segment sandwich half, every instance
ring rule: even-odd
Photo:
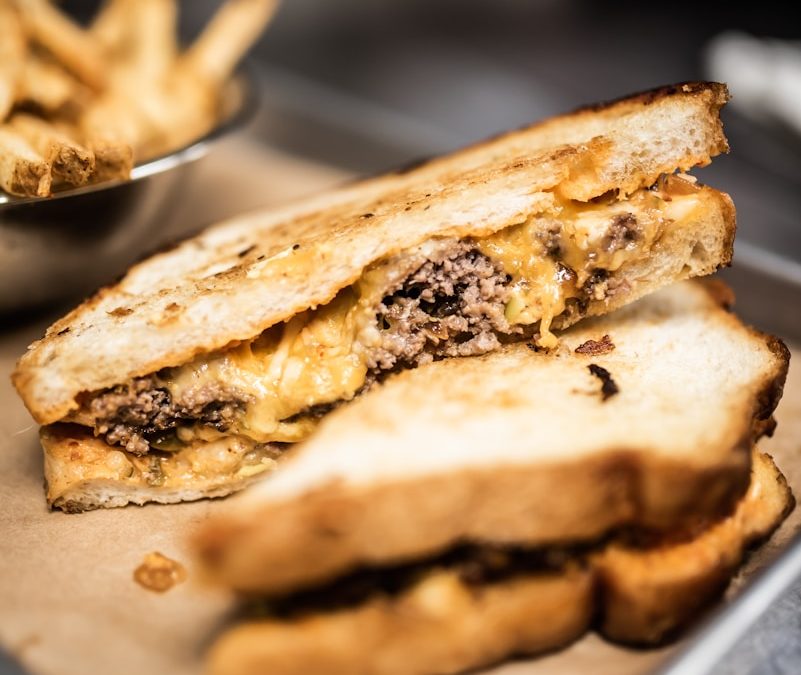
[[[685,282],[662,290],[608,316],[587,321],[562,333],[558,349],[548,352],[514,344],[478,358],[444,360],[402,373],[325,419],[313,437],[291,451],[281,470],[243,495],[194,535],[202,569],[214,580],[251,598],[250,618],[220,635],[209,655],[211,674],[263,673],[287,675],[311,672],[376,674],[449,673],[479,667],[514,654],[530,654],[561,647],[593,626],[613,641],[654,645],[684,627],[722,591],[750,545],[770,534],[794,505],[792,494],[770,458],[754,451],[754,440],[773,429],[771,414],[781,394],[789,357],[781,341],[743,326],[728,310],[732,295],[719,283]]]
[[[721,594],[749,548],[769,536],[794,506],[794,498],[785,480],[768,455],[754,451],[751,485],[730,516],[642,542],[622,536],[594,547],[554,548],[542,551],[488,546],[465,547],[444,556],[398,565],[380,572],[359,570],[329,586],[250,604],[250,617],[222,633],[208,653],[209,675],[304,675],[308,673],[361,673],[365,675],[419,675],[452,673],[491,664],[512,655],[531,655],[563,647],[592,627],[612,641],[644,647],[664,642],[696,619],[706,606]]]
[[[605,317],[589,320],[562,333],[559,349],[547,353],[519,343],[476,358],[444,360],[401,373],[325,419],[315,434],[286,458],[281,470],[252,488],[204,530],[198,549],[210,572],[224,584],[243,592],[283,593],[323,582],[362,566],[373,568],[438,554],[465,542],[536,547],[593,541],[622,526],[666,530],[729,511],[748,485],[752,443],[772,428],[772,412],[780,398],[790,355],[779,340],[746,327],[724,307],[728,299],[725,286],[695,281],[673,285]]]
[[[326,412],[360,394],[391,373],[434,360],[489,353],[509,342],[525,341],[550,349],[559,343],[553,332],[587,316],[604,314],[673,281],[708,274],[730,261],[736,223],[730,198],[683,173],[727,149],[718,113],[728,96],[723,84],[693,83],[665,88],[549,120],[406,170],[361,182],[281,210],[244,216],[211,229],[132,268],[119,283],[101,291],[58,322],[20,360],[12,380],[34,418],[43,425],[63,425],[43,432],[49,503],[73,510],[155,501],[170,502],[229,493],[272,469],[286,445],[306,438]]]

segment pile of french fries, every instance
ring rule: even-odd
[[[106,0],[88,27],[77,24],[48,0],[0,0],[0,189],[12,195],[45,197],[57,190],[104,181],[128,179],[134,164],[183,147],[212,129],[220,117],[222,89],[238,63],[273,16],[279,0],[226,0],[199,36],[185,51],[180,48],[176,33],[177,0]]]

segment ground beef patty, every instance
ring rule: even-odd
[[[489,352],[499,346],[498,334],[520,333],[521,328],[509,326],[504,315],[510,279],[497,264],[468,244],[457,243],[425,262],[379,304],[375,317],[381,338],[380,344],[367,353],[367,386],[389,371],[403,367],[412,367],[444,356],[468,356]],[[95,397],[89,405],[96,435],[104,437],[107,442],[139,455],[147,453],[155,437],[185,424],[200,423],[224,431],[230,428],[235,419],[246,407],[244,398],[216,383],[185,391],[177,401],[155,376],[137,378],[128,384],[117,386]],[[316,405],[292,417],[290,421],[302,416],[322,416],[340,402]]]
[[[505,305],[509,296],[509,278],[496,263],[468,244],[461,243],[453,246],[436,259],[429,260],[408,277],[400,288],[384,298],[376,313],[382,343],[368,353],[368,366],[375,375],[398,366],[415,366],[441,357],[478,355],[491,351],[499,346],[498,334],[520,333],[520,328],[510,326],[505,317]]]
[[[197,421],[222,431],[226,430],[239,412],[244,409],[244,401],[217,385],[208,385],[192,391],[178,403],[173,400],[168,390],[160,386],[155,377],[140,377],[128,384],[116,386],[91,400],[90,409],[95,421],[95,434],[103,436],[109,444],[120,446],[130,452],[140,455],[147,453],[150,449],[148,438],[173,429],[182,423]]]

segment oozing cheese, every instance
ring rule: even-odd
[[[534,233],[526,223],[504,229],[477,242],[478,248],[487,256],[501,263],[506,272],[512,276],[512,297],[507,307],[506,318],[512,323],[530,325],[539,321],[540,345],[549,348],[555,347],[558,341],[550,331],[551,321],[565,311],[568,300],[579,296],[582,287],[595,270],[617,271],[626,263],[647,258],[653,245],[661,236],[667,223],[686,219],[698,204],[692,184],[680,188],[675,184],[683,179],[671,177],[669,188],[676,192],[676,197],[659,191],[639,190],[626,200],[607,203],[580,203],[561,200],[554,215],[554,231],[559,233],[551,243],[541,227]],[[624,224],[633,216],[632,239],[614,245],[610,238],[610,225],[617,219]],[[553,244],[555,251],[548,250]]]
[[[367,370],[364,355],[353,346],[358,326],[357,299],[352,289],[346,289],[329,304],[314,311],[304,312],[286,323],[267,331],[257,339],[212,355],[205,355],[171,372],[164,382],[177,401],[189,390],[220,382],[229,389],[241,394],[248,401],[245,412],[236,423],[236,430],[259,442],[294,442],[306,436],[311,426],[309,418],[291,422],[286,420],[299,412],[316,405],[351,398],[364,383]]]
[[[194,389],[217,384],[246,402],[244,411],[226,433],[243,436],[258,443],[298,441],[307,436],[316,422],[311,416],[298,415],[314,406],[352,398],[364,384],[367,373],[366,352],[376,339],[375,306],[394,287],[419,263],[408,257],[402,261],[384,261],[367,269],[356,284],[340,292],[332,302],[315,310],[306,311],[283,324],[272,327],[256,339],[213,354],[204,355],[159,377],[176,401]],[[559,202],[552,215],[553,233],[542,227],[543,214],[538,215],[536,227],[524,222],[475,241],[476,248],[500,265],[511,278],[511,298],[506,307],[506,317],[510,324],[527,325],[539,323],[540,345],[553,348],[558,340],[550,333],[551,321],[565,311],[569,300],[586,294],[585,283],[597,269],[612,273],[627,264],[646,258],[668,222],[686,220],[698,203],[693,185],[674,177],[658,190],[640,190],[625,200],[594,203]],[[196,440],[203,428],[179,428],[178,437],[183,443]]]

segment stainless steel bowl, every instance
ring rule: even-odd
[[[207,154],[212,142],[239,128],[250,118],[256,107],[256,96],[252,78],[239,74],[227,86],[223,93],[224,111],[219,124],[206,135],[195,142],[170,154],[136,166],[129,181],[95,185],[59,192],[48,198],[16,198],[0,193],[0,312],[6,313],[88,292],[107,282],[145,252],[154,248],[159,230],[169,220],[171,211],[195,161]]]

